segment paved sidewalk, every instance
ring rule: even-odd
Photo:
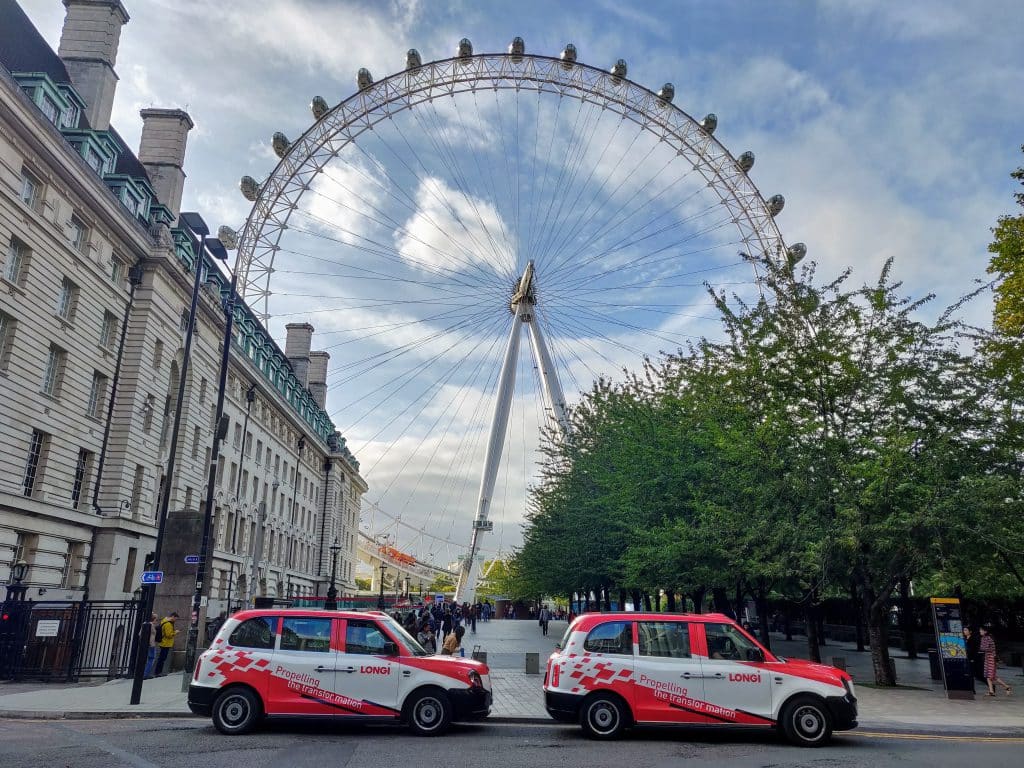
[[[857,686],[861,724],[863,729],[929,730],[933,732],[961,732],[1024,733],[1024,677],[1018,669],[1003,669],[1003,678],[1016,687],[1013,696],[990,698],[980,695],[975,701],[955,701],[947,699],[940,683],[930,679],[928,659],[909,660],[898,654],[894,656],[900,689],[871,688],[870,656],[842,643],[822,647],[822,659],[829,664],[834,656],[843,656]],[[189,715],[179,673],[144,682],[141,705],[129,705],[131,680],[69,686],[0,683],[0,718],[176,717]],[[539,720],[551,723],[544,709],[541,686],[545,660],[564,631],[565,622],[552,622],[547,637],[542,636],[535,621],[495,621],[478,624],[478,632],[463,639],[468,656],[476,644],[487,652],[494,692],[493,720]],[[773,651],[785,656],[806,657],[806,644],[803,638],[788,643],[780,636],[773,636]],[[539,653],[541,675],[525,673],[525,653]]]

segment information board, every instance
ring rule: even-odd
[[[931,605],[943,682],[948,697],[952,699],[974,699],[974,681],[970,661],[967,655],[966,643],[962,632],[963,626],[960,603],[957,598],[930,598]]]
[[[36,637],[57,637],[59,633],[60,620],[44,620],[42,619],[37,622],[35,634]]]

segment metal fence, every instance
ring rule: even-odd
[[[99,601],[55,602],[9,601],[3,604],[4,624],[0,638],[0,679],[15,680],[31,679],[48,681],[73,682],[83,677],[112,679],[130,675],[134,633],[138,620],[139,603],[135,601]]]

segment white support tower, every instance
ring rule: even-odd
[[[528,329],[535,362],[540,373],[546,405],[562,437],[568,434],[565,399],[535,313],[537,300],[534,282],[534,265],[531,259],[510,302],[513,318],[498,385],[496,404],[489,435],[475,517],[472,524],[472,532],[469,550],[460,563],[458,584],[455,595],[456,602],[474,602],[479,566],[477,556],[481,532],[493,531],[493,522],[487,517],[505,440],[514,387],[520,340],[520,332],[524,324]]]

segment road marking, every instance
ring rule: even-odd
[[[1013,744],[1024,743],[1024,737],[973,736],[957,736],[934,734],[862,731],[845,731],[842,736],[855,736],[872,738],[918,740],[933,741],[1009,743]]]
[[[93,746],[119,759],[132,768],[160,768],[160,766],[149,761],[136,754],[124,750],[97,736],[85,733],[74,728],[58,723],[54,728],[73,735],[79,742],[78,746],[87,745]]]

